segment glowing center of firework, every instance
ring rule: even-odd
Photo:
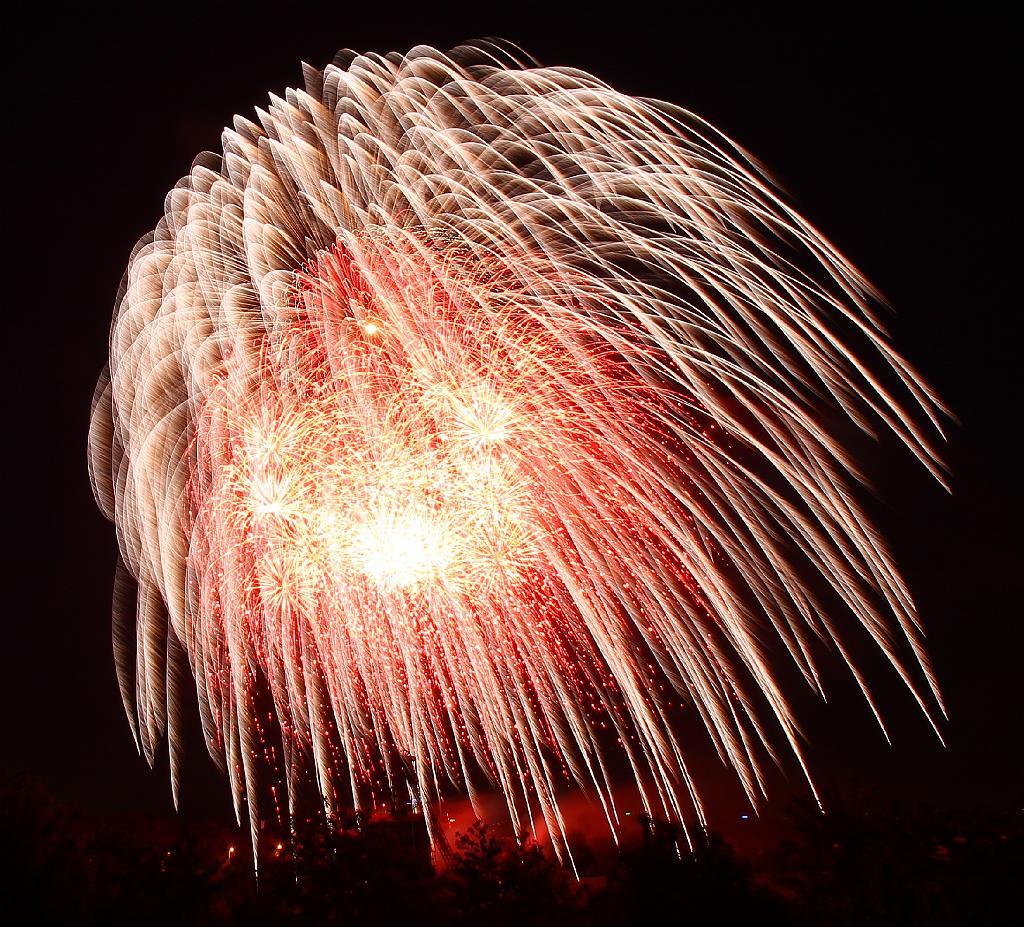
[[[342,251],[328,254],[297,296],[302,311],[276,341],[264,343],[257,389],[245,386],[252,374],[232,368],[204,412],[199,442],[210,451],[211,483],[192,489],[201,502],[196,522],[211,546],[210,562],[243,574],[239,582],[250,615],[270,602],[278,615],[304,616],[335,627],[375,605],[364,600],[367,582],[383,595],[416,595],[418,607],[430,608],[516,586],[539,561],[542,526],[536,483],[527,464],[538,434],[553,431],[534,383],[549,371],[555,355],[518,347],[522,337],[514,316],[498,317],[451,304],[425,268],[410,265],[401,293],[389,271],[368,281]]]
[[[424,583],[443,580],[456,555],[454,540],[439,519],[404,513],[381,512],[356,530],[353,558],[360,569],[383,589],[388,590],[415,588]]]
[[[504,441],[509,435],[514,416],[512,408],[491,390],[484,388],[471,391],[468,396],[456,400],[454,408],[458,432],[461,438],[474,446],[479,447]]]
[[[289,477],[271,473],[254,475],[250,488],[250,494],[252,510],[256,517],[284,517],[288,516]]]

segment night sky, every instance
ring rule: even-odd
[[[312,3],[262,14],[249,4],[237,16],[207,13],[205,4],[154,7],[145,20],[47,12],[7,36],[5,203],[6,250],[3,302],[7,319],[6,492],[15,514],[9,520],[3,646],[3,772],[26,771],[63,799],[92,810],[164,814],[171,808],[165,769],[151,772],[135,751],[114,680],[108,611],[117,549],[113,530],[94,505],[86,472],[86,437],[93,384],[105,361],[114,296],[132,245],[159,220],[164,196],[202,149],[218,150],[221,127],[301,79],[300,60],[322,67],[340,47],[387,52],[426,43],[443,49],[475,36],[500,35],[519,44],[545,64],[577,66],[632,94],[664,98],[703,115],[767,164],[794,202],[891,299],[893,340],[955,411],[948,450],[953,490],[950,497],[890,443],[858,446],[878,494],[871,506],[919,605],[950,716],[943,748],[894,676],[873,656],[867,667],[890,723],[894,744],[887,746],[851,684],[837,670],[831,705],[797,697],[813,769],[822,784],[880,802],[925,800],[940,808],[1011,807],[1020,792],[1022,562],[1020,464],[1012,449],[1020,426],[1019,293],[1009,294],[1019,261],[1001,227],[1017,213],[1018,153],[1009,145],[1009,27],[998,22],[945,20],[932,13],[837,22],[783,14],[772,20],[694,10],[671,24],[629,2],[601,20],[591,7],[552,17],[549,4],[504,4],[466,16],[443,4],[414,15],[384,2],[365,5],[358,19],[348,3],[313,12]],[[228,815],[228,791],[198,743],[185,764],[184,814]],[[693,747],[713,818],[738,818],[740,787],[708,759],[700,742]],[[795,769],[775,781],[768,819],[802,789]]]

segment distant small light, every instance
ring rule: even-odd
[[[748,814],[740,814],[740,819],[745,821],[750,819]]]
[[[276,849],[280,852],[283,848],[283,844],[279,843],[276,845]]]

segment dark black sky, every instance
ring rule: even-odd
[[[772,169],[795,203],[892,299],[894,341],[953,406],[961,422],[950,431],[951,498],[888,447],[869,454],[881,521],[922,612],[951,717],[942,749],[900,688],[876,672],[895,742],[887,748],[854,693],[841,689],[828,709],[808,702],[804,710],[812,760],[825,782],[854,783],[883,800],[924,798],[944,808],[985,801],[1008,806],[1022,779],[1020,669],[1022,568],[1020,462],[1011,449],[1020,427],[1019,294],[1009,292],[1019,261],[1002,226],[1017,215],[1018,155],[1009,140],[1016,109],[1010,105],[1008,26],[966,8],[963,20],[928,13],[837,21],[772,10],[772,17],[718,12],[682,3],[674,21],[637,2],[600,15],[595,3],[570,13],[564,4],[493,4],[468,15],[445,4],[423,5],[416,15],[383,0],[379,3],[282,6],[266,13],[247,3],[234,14],[208,11],[214,4],[162,5],[145,14],[41,13],[6,39],[4,205],[6,238],[3,304],[8,319],[5,484],[15,517],[8,520],[8,606],[3,617],[3,768],[29,771],[69,800],[100,809],[162,811],[170,807],[166,781],[136,756],[117,693],[110,650],[109,601],[116,548],[113,531],[94,506],[87,480],[85,444],[92,385],[105,360],[113,297],[132,246],[161,216],[163,197],[202,148],[218,148],[220,127],[300,79],[299,61],[323,65],[340,46],[389,52],[427,43],[443,48],[479,35],[501,35],[522,45],[543,63],[583,67],[629,93],[661,97],[698,112],[746,146]],[[186,806],[196,815],[226,804],[226,791],[198,748],[187,763]]]

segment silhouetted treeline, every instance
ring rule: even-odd
[[[24,911],[24,923],[134,924],[309,924],[390,925],[596,925],[600,927],[652,923],[794,925],[994,925],[1019,922],[1024,841],[1019,807],[1004,815],[943,816],[895,807],[879,814],[837,807],[829,814],[794,808],[792,835],[772,851],[745,860],[713,833],[691,848],[674,827],[643,820],[643,838],[628,849],[602,855],[580,847],[577,878],[530,841],[505,839],[480,822],[456,838],[437,869],[432,864],[421,819],[411,816],[328,827],[312,821],[294,833],[260,833],[258,877],[254,872],[248,835],[230,827],[187,825],[177,819],[128,819],[116,822],[70,811],[33,783],[15,779],[0,788],[0,841],[8,911]]]

